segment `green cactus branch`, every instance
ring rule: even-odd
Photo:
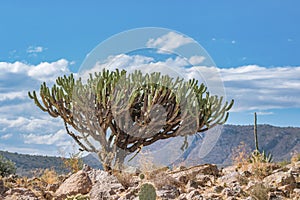
[[[204,84],[198,84],[197,80],[193,79],[186,82],[181,78],[174,79],[168,76],[156,72],[144,75],[141,71],[136,71],[128,75],[125,70],[120,71],[118,70],[113,71],[103,70],[102,72],[91,74],[85,83],[82,79],[75,80],[73,75],[68,76],[58,77],[55,84],[50,88],[44,82],[41,86],[39,96],[34,91],[27,94],[40,109],[53,117],[59,117],[63,119],[67,132],[80,146],[84,150],[97,153],[104,165],[111,166],[117,157],[121,164],[127,155],[138,151],[144,146],[150,145],[159,140],[174,137],[192,135],[196,133],[205,131],[219,124],[224,124],[228,118],[228,112],[231,108],[233,104],[233,100],[229,102],[224,102],[223,97],[211,96]],[[95,141],[100,144],[101,149],[95,147]]]

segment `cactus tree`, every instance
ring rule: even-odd
[[[85,83],[82,79],[75,80],[72,74],[69,76],[58,77],[52,88],[47,87],[46,83],[42,84],[40,90],[40,96],[38,97],[35,91],[29,92],[29,96],[42,111],[48,112],[51,117],[62,117],[67,132],[78,144],[85,151],[97,153],[105,169],[108,170],[112,167],[122,164],[126,156],[133,153],[137,153],[142,147],[153,144],[156,141],[173,137],[190,135],[205,131],[219,124],[225,123],[228,117],[228,112],[233,104],[233,100],[229,103],[223,101],[223,97],[213,96],[207,91],[207,87],[203,84],[198,84],[198,80],[194,80],[185,81],[179,78],[175,80],[166,75],[162,75],[156,72],[151,74],[143,74],[139,71],[129,74],[125,70],[121,71],[117,70],[113,71],[104,70],[91,76]],[[101,145],[96,146],[96,142]]]

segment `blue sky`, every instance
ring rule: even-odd
[[[234,109],[230,116],[228,123],[233,124],[253,124],[253,112],[259,112],[258,119],[259,123],[265,123],[277,126],[300,126],[300,14],[298,10],[300,2],[296,0],[290,0],[242,1],[238,0],[222,1],[181,1],[177,0],[169,1],[85,1],[37,1],[31,0],[25,1],[5,0],[0,2],[0,149],[31,153],[39,152],[45,154],[56,154],[58,149],[71,141],[63,131],[61,120],[52,120],[47,114],[42,113],[26,98],[26,91],[38,88],[42,81],[53,82],[56,77],[65,73],[77,72],[86,55],[101,42],[115,34],[134,28],[149,27],[162,27],[178,31],[194,39],[204,47],[213,59],[217,66],[224,81],[227,96],[236,100]]]

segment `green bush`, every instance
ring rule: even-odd
[[[10,175],[10,174],[14,174],[16,173],[16,169],[15,165],[12,161],[8,160],[1,155],[0,156],[0,176],[4,177]]]

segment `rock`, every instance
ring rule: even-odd
[[[214,192],[217,193],[221,193],[224,188],[225,187],[219,186],[214,186],[213,189]]]
[[[0,180],[0,195],[1,195],[7,191],[8,189],[8,188],[4,186],[4,181],[2,180]]]
[[[212,186],[213,184],[214,176],[210,175],[208,175],[198,174],[195,179],[199,186],[203,187],[208,186]]]
[[[269,188],[264,185],[263,183],[258,183],[250,181],[248,185],[248,189],[247,190],[251,197],[253,197],[255,199],[268,199]]]
[[[47,184],[46,190],[49,191],[55,192],[59,187],[59,185],[57,184],[49,184],[48,186]]]
[[[187,184],[188,180],[192,180],[195,179],[196,176],[200,174],[205,175],[219,176],[219,171],[216,165],[210,164],[204,164],[206,165],[201,165],[185,169],[184,169],[180,171],[179,170],[175,171],[169,173],[172,177],[185,184]]]
[[[264,178],[263,181],[264,183],[269,185],[270,186],[276,187],[285,186],[287,189],[292,190],[296,187],[296,181],[294,177],[291,173],[287,172],[279,172],[270,175]]]
[[[189,200],[195,200],[198,199],[196,200],[203,198],[199,191],[195,190],[186,195],[186,198]]]
[[[54,196],[55,195],[54,192],[50,191],[45,191],[43,195],[43,197],[47,200],[51,200],[55,199]]]
[[[182,193],[178,198],[178,200],[188,200],[185,193]]]
[[[55,195],[58,200],[66,198],[68,196],[79,194],[86,194],[91,190],[92,186],[92,182],[86,172],[84,172],[81,170],[76,173],[72,175],[61,184],[55,193]]]
[[[218,178],[217,181],[218,183],[222,183],[224,187],[225,186],[231,186],[235,183],[238,182],[240,174],[239,173],[234,171],[235,172],[232,172],[223,176]]]
[[[5,195],[5,200],[39,200],[39,199],[30,189],[24,188],[11,188],[13,189],[9,189],[6,193],[5,191],[4,197]]]
[[[111,175],[108,173],[101,170],[93,170],[89,175],[94,183],[91,190],[89,194],[91,199],[92,200],[110,200],[115,198],[118,199],[118,193],[120,193],[125,190],[125,189],[118,180],[115,176]]]
[[[168,200],[171,199],[176,199],[180,194],[180,193],[177,187],[176,187],[172,185],[165,185],[167,186],[163,186],[160,190],[157,191],[157,196],[161,198],[162,199]]]
[[[246,170],[245,172],[244,170],[241,174],[241,176],[248,178],[252,175],[252,173]]]
[[[184,193],[180,195],[177,199],[180,200],[204,200],[203,196],[201,195],[199,191],[195,190],[187,194]]]
[[[275,193],[269,193],[268,198],[270,200],[283,200],[286,199],[282,196]]]
[[[222,195],[226,197],[227,198],[230,196],[234,196],[234,193],[233,192],[230,188],[226,187],[228,188],[224,188],[222,191]]]
[[[227,198],[230,197],[234,196],[235,197],[239,197],[244,196],[244,192],[240,186],[239,184],[236,184],[231,187],[224,188],[222,192],[220,193]]]
[[[299,188],[295,188],[293,191],[293,194],[290,196],[294,199],[300,199],[300,189]]]

